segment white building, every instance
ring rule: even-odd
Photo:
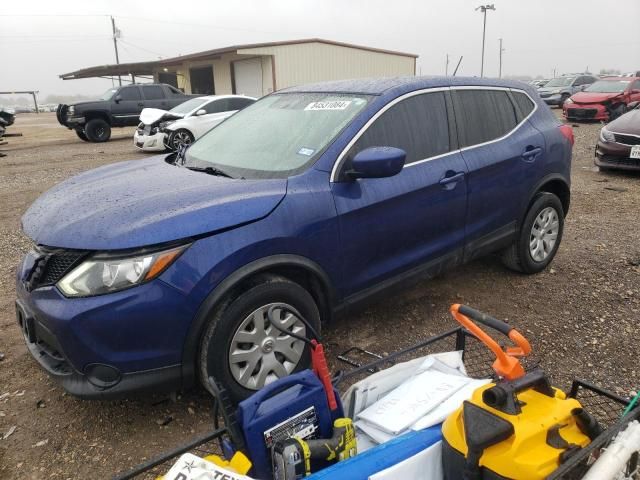
[[[173,85],[188,93],[201,94],[242,94],[259,97],[286,87],[314,82],[353,78],[415,75],[417,55],[320,39],[304,39],[288,41],[230,46],[156,61],[93,67],[62,75],[62,79],[83,78],[101,76],[129,75],[134,82],[136,76],[151,77],[156,81]]]

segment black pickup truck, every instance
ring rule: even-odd
[[[136,84],[108,89],[97,101],[81,102],[72,105],[60,104],[56,112],[59,123],[68,128],[74,130],[80,139],[90,142],[104,142],[110,139],[112,127],[136,126],[139,122],[139,116],[143,108],[155,108],[168,110],[198,95],[187,95],[172,86],[164,84]]]

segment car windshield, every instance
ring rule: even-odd
[[[119,89],[115,88],[111,88],[106,91],[101,95],[100,100],[106,101],[111,99],[117,91]]]
[[[551,80],[547,82],[544,86],[547,87],[558,87],[569,86],[573,80],[575,78],[573,77],[559,77]]]
[[[319,156],[330,143],[367,104],[370,96],[327,93],[285,93],[269,95],[229,118],[210,131],[191,146],[186,153],[185,165],[203,168],[215,167],[234,177],[255,178],[285,178],[303,170]]]
[[[201,98],[193,98],[182,103],[171,109],[170,112],[178,114],[186,114],[199,107],[200,106],[205,104],[208,100]]]
[[[585,91],[587,92],[608,93],[617,93],[622,92],[626,89],[630,82],[621,80],[610,81],[606,81],[598,81],[589,86]]]

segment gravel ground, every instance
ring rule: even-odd
[[[506,270],[494,256],[482,259],[382,300],[337,322],[324,331],[333,353],[354,345],[378,352],[389,352],[454,326],[446,310],[452,302],[464,302],[510,322],[528,336],[538,357],[562,387],[572,376],[583,377],[627,395],[639,386],[637,357],[639,342],[634,333],[640,316],[640,174],[600,173],[593,167],[593,150],[599,128],[597,124],[581,124],[574,129],[576,138],[573,165],[572,203],[562,244],[551,269],[535,276],[523,276]],[[105,478],[207,430],[211,427],[210,402],[201,391],[187,392],[174,398],[150,397],[114,402],[82,401],[67,395],[41,371],[26,349],[14,316],[14,268],[29,245],[20,232],[19,218],[33,200],[54,184],[78,172],[121,160],[146,157],[132,146],[132,129],[115,130],[114,140],[105,144],[91,144],[80,141],[75,134],[56,125],[54,114],[22,114],[10,131],[24,133],[24,138],[10,138],[10,144],[2,148],[10,155],[0,159],[0,227],[0,351],[5,356],[0,362],[0,479],[40,479]]]

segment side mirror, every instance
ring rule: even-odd
[[[352,160],[351,170],[346,172],[347,176],[352,179],[361,178],[382,178],[394,176],[402,170],[406,159],[406,152],[401,149],[393,147],[371,147],[358,152]]]
[[[195,115],[198,116],[199,116],[207,114],[206,110],[204,109],[198,109],[200,110],[196,111]]]
[[[118,94],[119,95],[116,95],[114,99],[115,103],[120,103],[121,99],[122,101],[122,96]]]
[[[580,86],[580,90],[583,91],[587,88],[588,85],[585,84]]]

